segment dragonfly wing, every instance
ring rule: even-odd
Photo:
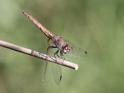
[[[45,82],[46,80],[46,75],[48,64],[47,62],[43,62],[42,71],[42,82]]]
[[[67,60],[71,60],[74,58],[75,59],[85,57],[83,56],[87,55],[87,50],[82,48],[79,48],[75,47],[77,48],[73,47],[71,51],[66,54],[65,57]],[[70,59],[70,58],[71,58],[72,59]]]
[[[60,84],[61,81],[63,76],[62,75],[62,70],[61,66],[54,64],[52,64],[52,70],[54,81],[57,83],[55,84]]]

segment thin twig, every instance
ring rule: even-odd
[[[11,43],[1,40],[0,41],[0,46],[3,47],[16,51],[22,53],[32,56],[45,60],[48,62],[56,63],[57,64],[68,67],[69,68],[76,70],[78,70],[78,65],[68,61],[58,58],[53,57],[45,54],[43,53],[38,52],[34,50],[28,49],[30,48],[25,48]]]

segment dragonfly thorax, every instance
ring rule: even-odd
[[[63,38],[59,36],[54,36],[56,37],[52,38],[53,42],[61,52],[65,54],[69,52],[70,52],[71,48]]]

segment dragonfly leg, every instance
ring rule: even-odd
[[[54,53],[54,57],[56,57],[56,56],[60,58],[65,59],[62,51],[58,50]]]
[[[65,60],[63,52],[64,51],[60,51],[60,55],[63,60]]]
[[[59,55],[59,51],[61,50],[57,50],[54,54],[54,57],[57,57],[55,56],[60,57]]]

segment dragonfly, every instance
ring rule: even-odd
[[[63,59],[64,61],[65,57],[64,59],[64,54],[68,54],[72,49],[72,47],[62,38],[64,37],[58,36],[56,35],[43,26],[43,24],[42,24],[38,21],[32,16],[28,13],[25,11],[23,11],[23,14],[37,27],[48,39],[47,53],[49,53],[49,50],[54,48],[58,49],[54,52],[54,57],[58,57]],[[60,73],[61,73],[59,77],[59,81],[63,80],[62,79],[61,67],[60,69],[59,67]],[[47,64],[49,63],[45,62],[46,64],[44,73],[45,72],[46,73]],[[87,54],[87,51],[85,51],[85,54]],[[51,42],[53,43],[50,43]]]

